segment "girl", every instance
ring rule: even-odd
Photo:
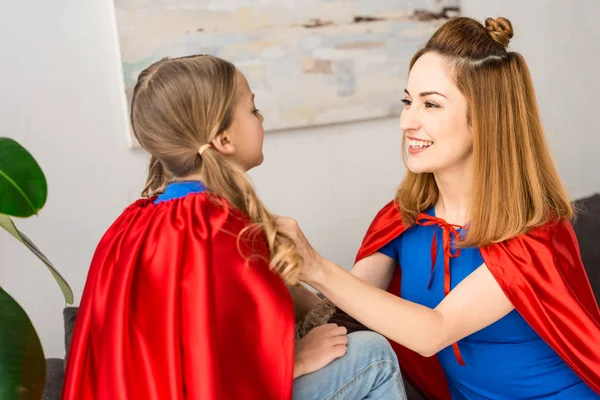
[[[296,306],[299,316],[319,299],[296,285],[301,259],[289,237],[279,231],[272,215],[265,209],[244,173],[262,163],[263,118],[254,105],[254,97],[244,76],[231,63],[211,56],[193,56],[159,61],[141,73],[133,95],[131,114],[132,127],[141,146],[152,154],[149,175],[142,199],[129,206],[102,238],[91,264],[68,359],[62,399],[289,399],[294,391],[294,397],[319,399],[343,393],[357,399],[379,390],[393,399],[401,397],[401,382],[397,361],[386,341],[374,334],[357,336],[350,344],[344,328],[331,324],[314,329],[294,346],[294,309],[286,283],[294,296],[301,299]],[[347,349],[361,349],[359,363],[356,354],[331,363],[345,354]],[[353,379],[362,370],[370,370],[371,380]]]
[[[411,60],[408,84],[404,94],[405,107],[400,118],[408,170],[394,200],[379,212],[369,229],[351,274],[318,255],[306,240],[294,221],[282,218],[279,225],[294,237],[305,262],[300,277],[361,323],[393,340],[404,373],[429,399],[597,399],[600,393],[600,312],[581,263],[577,243],[569,222],[574,212],[559,179],[546,144],[528,68],[521,54],[506,50],[514,31],[507,18],[487,19],[484,26],[471,18],[459,18],[446,22]]]

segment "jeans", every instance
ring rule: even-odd
[[[368,331],[359,331],[348,335],[349,341],[346,354],[320,370],[300,377],[294,380],[293,389],[293,400],[359,400],[363,399],[386,400],[407,399],[397,358],[388,341],[382,335]]]

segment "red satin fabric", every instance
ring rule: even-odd
[[[66,400],[95,399],[157,399],[290,399],[293,375],[294,319],[292,302],[284,283],[268,266],[268,249],[260,233],[239,242],[243,255],[255,255],[250,262],[238,252],[237,235],[250,221],[239,212],[217,204],[206,192],[155,205],[152,199],[137,201],[122,214],[101,240],[92,262],[77,319],[68,359],[62,398]]]
[[[600,312],[580,257],[578,244],[570,223],[564,220],[556,224],[540,227],[525,235],[480,249],[487,267],[516,309],[530,325],[557,353],[590,388],[600,395]],[[405,376],[430,399],[451,399],[444,373],[436,357],[426,358],[392,342],[397,354]],[[358,261],[372,254],[406,230],[396,204],[391,202],[378,213],[366,234],[356,259]],[[400,288],[400,269],[398,268],[388,291],[398,296]]]
[[[444,297],[450,293],[451,285],[450,258],[455,258],[460,256],[460,249],[456,248],[452,252],[452,242],[457,243],[460,237],[457,228],[462,228],[457,225],[449,224],[444,220],[424,213],[420,213],[416,221],[417,225],[428,226],[435,226],[435,229],[442,229],[442,235],[444,255]],[[430,288],[433,280],[435,264],[437,259],[437,235],[434,234],[432,241],[431,252],[431,276],[428,285],[428,289]],[[465,364],[461,354],[457,343],[452,343],[453,352],[457,360],[458,364],[464,366]]]

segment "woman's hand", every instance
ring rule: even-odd
[[[316,251],[308,241],[301,229],[296,221],[290,218],[277,216],[276,220],[280,231],[286,234],[295,242],[298,253],[302,256],[303,260],[302,268],[299,279],[309,284],[316,281],[320,274],[322,274],[323,270],[324,259]]]
[[[313,329],[305,336],[296,342],[295,346],[294,367],[294,379],[306,374],[312,373],[326,366],[334,360],[343,356],[346,352],[346,348],[348,341],[346,328],[333,324],[324,324]]]

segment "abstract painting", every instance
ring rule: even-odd
[[[399,114],[409,61],[413,54],[444,21],[459,14],[458,0],[151,0],[115,0],[115,6],[126,92],[129,105],[132,91],[140,71],[159,59],[201,53],[214,55],[231,61],[245,74],[256,96],[257,107],[264,113],[266,130],[279,130],[392,116]]]

